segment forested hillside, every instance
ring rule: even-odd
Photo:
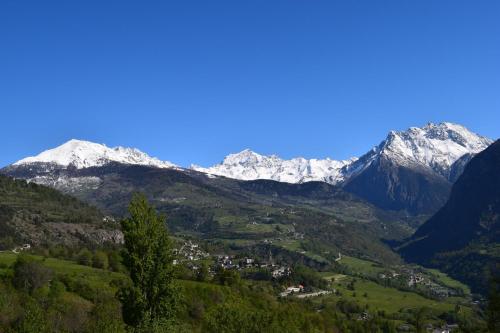
[[[85,242],[98,243],[119,241],[120,233],[116,231],[118,225],[103,221],[104,216],[98,209],[71,196],[63,194],[51,188],[22,180],[16,180],[0,175],[0,246],[4,249],[10,249],[17,245],[24,243],[36,245],[55,243],[74,244]]]

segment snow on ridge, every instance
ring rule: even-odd
[[[493,141],[470,131],[462,125],[446,122],[437,124],[429,123],[422,127],[411,127],[404,131],[390,131],[385,140],[358,159],[354,158],[344,161],[339,161],[328,159],[313,159],[295,158],[288,160],[283,160],[275,155],[265,156],[246,149],[238,153],[229,155],[219,164],[206,168],[193,165],[190,169],[210,174],[243,180],[268,179],[291,183],[300,183],[310,181],[323,181],[333,184],[338,184],[360,173],[382,156],[391,160],[398,165],[424,167],[448,179],[452,164],[466,154],[477,154],[491,144]]]
[[[13,164],[20,165],[35,163],[52,163],[66,167],[73,166],[79,169],[84,168],[98,166],[102,166],[111,162],[116,162],[125,164],[142,165],[152,166],[162,168],[172,168],[177,166],[167,161],[162,161],[156,158],[150,156],[135,148],[117,147],[110,148],[103,144],[99,144],[87,141],[73,139],[55,148],[47,150],[35,156],[25,158]]]
[[[404,131],[391,131],[383,141],[361,157],[342,161],[330,159],[308,159],[298,157],[287,160],[274,155],[261,155],[249,149],[233,154],[227,155],[222,162],[210,167],[203,167],[192,165],[190,169],[212,175],[245,180],[267,179],[290,183],[301,183],[311,181],[322,181],[332,184],[340,184],[362,172],[375,161],[382,157],[403,166],[426,168],[448,179],[453,163],[466,154],[474,155],[483,150],[494,141],[469,131],[462,125],[444,122],[437,124],[430,123],[422,127],[411,127]],[[45,151],[36,156],[24,158],[13,165],[23,165],[33,163],[48,163],[65,167],[73,166],[79,169],[96,166],[102,166],[111,162],[152,166],[162,168],[181,168],[169,162],[152,157],[137,149],[121,147],[110,148],[102,144],[73,139],[56,148]]]
[[[339,161],[330,159],[307,159],[300,157],[284,160],[275,155],[268,156],[259,154],[248,149],[246,149],[238,153],[230,154],[219,164],[206,168],[193,165],[190,167],[194,170],[210,174],[243,180],[247,180],[266,179],[290,183],[300,183],[308,181],[323,181],[331,183],[335,183],[340,180],[340,169],[354,160]]]
[[[430,123],[421,128],[416,127],[412,127],[405,131],[391,131],[384,142],[380,145],[379,154],[384,156],[403,165],[419,164],[432,169],[439,174],[445,176],[454,162],[466,154],[476,154],[488,147],[493,141],[470,131],[463,126],[456,124],[444,122],[437,124]]]

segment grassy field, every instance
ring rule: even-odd
[[[40,261],[45,266],[53,270],[57,274],[66,274],[72,277],[80,278],[88,283],[89,286],[93,288],[110,288],[110,281],[117,279],[124,279],[124,274],[113,272],[76,264],[76,263],[69,261],[52,258],[46,258],[39,256],[29,255],[33,258]],[[18,254],[10,252],[0,252],[0,266],[5,273],[6,267],[11,266],[16,260]]]
[[[286,240],[287,239],[279,241],[274,241],[273,245],[281,247],[289,251],[296,252],[297,252],[318,262],[328,263],[326,262],[328,262],[325,258],[318,254],[310,251],[306,251],[302,248],[300,240],[296,240],[292,239]]]
[[[325,279],[328,281],[334,282],[338,282],[348,277],[347,275],[330,272],[320,272],[319,274]]]
[[[428,307],[439,312],[454,310],[455,304],[450,302],[431,300],[412,292],[401,291],[397,289],[383,286],[371,281],[363,280],[358,280],[354,285],[355,291],[347,290],[348,279],[344,279],[339,283],[335,283],[334,288],[340,291],[343,298],[357,301],[363,305],[367,305],[372,309],[377,309],[384,310],[389,313],[393,313],[397,312],[401,309],[412,308]]]
[[[354,285],[354,290],[349,290],[347,287],[354,277],[333,272],[320,272],[321,276],[327,280],[333,282],[332,286],[342,294],[339,296],[335,295],[323,296],[336,300],[344,299],[348,300],[355,301],[364,306],[368,305],[370,309],[377,309],[386,311],[388,313],[395,313],[403,309],[419,308],[424,306],[439,312],[452,311],[457,303],[465,304],[466,300],[460,297],[449,298],[443,301],[438,301],[427,298],[413,292],[403,291],[393,288],[380,285],[375,282],[361,278],[356,278]],[[341,263],[349,268],[354,273],[360,273],[366,276],[376,276],[387,269],[374,262],[357,258],[346,256],[342,256]],[[428,270],[436,279],[446,286],[455,288],[460,286],[466,293],[470,291],[467,286],[449,277],[445,274],[437,270]],[[469,307],[465,310],[470,312]]]
[[[367,275],[375,276],[380,273],[386,270],[385,268],[374,262],[348,256],[342,256],[340,263],[348,267],[355,273],[361,273]]]
[[[464,294],[470,295],[470,288],[466,285],[458,281],[453,279],[446,274],[436,269],[427,269],[428,272],[444,285],[449,287],[452,288],[460,288],[466,293]]]

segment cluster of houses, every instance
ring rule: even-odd
[[[431,279],[421,272],[416,271],[412,268],[408,267],[402,267],[399,272],[392,270],[388,272],[378,274],[380,279],[403,279],[409,288],[414,288],[419,287],[428,290],[430,294],[440,298],[444,298],[457,295],[457,292],[454,290],[441,285],[431,280]]]
[[[223,267],[225,269],[236,269],[241,270],[247,268],[261,268],[269,270],[273,278],[279,278],[291,275],[291,268],[287,266],[277,265],[273,263],[261,262],[257,262],[255,259],[246,257],[242,259],[237,259],[232,256],[224,255],[219,255],[215,257],[217,266]]]
[[[302,233],[297,232],[293,231],[289,231],[289,235],[288,233],[287,237],[277,237],[270,239],[264,239],[263,238],[262,243],[267,244],[273,244],[274,242],[278,242],[294,240],[303,240],[304,238],[304,234]]]
[[[291,275],[291,267],[281,266],[279,267],[275,267],[271,270],[271,274],[273,278],[277,279],[282,277]]]
[[[174,255],[175,255],[185,260],[191,261],[195,261],[207,258],[211,255],[210,254],[200,249],[199,245],[189,240],[185,241],[179,249],[174,249]],[[174,260],[174,264],[178,263],[178,260]]]
[[[225,255],[217,255],[216,258],[216,265],[225,269],[235,269],[239,267],[239,265],[235,264],[233,264],[233,256]]]
[[[283,265],[276,265],[271,258],[267,261],[258,261],[253,258],[248,257],[240,258],[236,258],[235,256],[224,254],[212,255],[216,267],[217,266],[229,270],[233,269],[240,270],[251,268],[259,268],[268,270],[273,278],[277,279],[282,277],[289,276],[292,272],[290,267]],[[187,262],[187,266],[192,269],[195,270],[199,269],[199,265],[194,262],[208,258],[212,256],[200,248],[198,244],[197,244],[189,240],[184,242],[180,248],[174,249],[174,253],[178,258],[173,260],[173,264],[176,265],[180,262]]]

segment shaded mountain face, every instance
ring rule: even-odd
[[[129,202],[134,192],[144,192],[159,211],[167,215],[169,228],[175,233],[191,235],[207,239],[258,245],[287,243],[314,244],[315,249],[333,256],[340,251],[347,254],[366,256],[379,260],[399,260],[390,249],[380,239],[400,239],[408,236],[411,229],[401,221],[401,216],[384,212],[335,186],[322,182],[312,182],[301,184],[289,184],[267,180],[241,181],[223,177],[217,177],[190,170],[110,163],[104,166],[80,169],[74,168],[58,169],[43,173],[33,167],[12,166],[2,170],[8,174],[34,180],[73,195],[100,208],[105,212],[118,216],[125,214]],[[46,170],[44,165],[40,170]]]
[[[439,265],[463,278],[468,276],[458,269],[458,264],[463,267],[470,265],[465,271],[470,270],[474,263],[482,263],[480,271],[486,267],[488,262],[494,262],[500,259],[498,248],[500,241],[500,139],[470,160],[461,175],[453,186],[449,199],[443,207],[430,219],[419,228],[405,246],[401,248],[401,253],[409,260],[427,264]],[[466,257],[475,258],[473,262],[463,261]]]
[[[349,175],[343,185],[345,189],[384,209],[397,210],[402,210],[412,214],[432,214],[444,204],[448,196],[453,181],[459,176],[470,157],[486,148],[492,141],[469,131],[464,126],[448,123],[429,124],[421,128],[414,127],[402,132],[391,132],[381,144],[345,168],[345,173]]]
[[[361,197],[377,206],[388,210],[401,211],[405,211],[411,214],[430,214],[438,210],[444,203],[449,193],[451,187],[451,183],[442,177],[427,169],[419,166],[411,167],[398,164],[385,156],[381,156],[375,160],[361,172],[345,184],[344,189]]]
[[[13,246],[27,243],[33,245],[48,244],[59,244],[74,245],[82,243],[100,244],[108,242],[114,243],[121,242],[122,236],[117,225],[107,220],[99,210],[74,198],[50,188],[21,180],[16,180],[0,175],[0,248],[10,250]]]

